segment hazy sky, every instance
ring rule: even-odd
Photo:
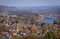
[[[60,6],[60,0],[0,0],[0,5],[4,5],[11,6]]]

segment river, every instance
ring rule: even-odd
[[[42,22],[48,23],[52,23],[52,25],[57,17],[56,16],[52,16],[54,17],[46,18],[42,19]]]

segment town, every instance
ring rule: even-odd
[[[38,16],[34,15],[30,15],[24,14],[19,16],[15,15],[5,15],[1,13],[0,14],[0,39],[60,39],[60,27],[59,29],[60,24],[58,24],[58,23],[54,21],[53,23],[42,22],[42,19],[45,17],[42,15],[36,15]]]

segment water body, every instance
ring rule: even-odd
[[[52,23],[52,25],[57,17],[55,16],[52,17],[48,18],[44,18],[42,21],[42,22],[47,23]]]

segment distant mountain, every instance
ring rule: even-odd
[[[0,5],[0,12],[3,13],[8,13],[10,11],[16,11],[18,9],[15,7],[10,7],[2,5]]]
[[[19,7],[18,9],[25,11],[27,11],[37,13],[45,13],[43,12],[52,13],[60,13],[60,6],[33,6],[31,7]]]
[[[0,5],[0,12],[3,13],[15,14],[19,14],[18,15],[22,13],[29,13],[32,14],[30,13],[42,14],[59,14],[60,16],[60,6],[37,6],[25,7],[12,7],[8,6]]]

